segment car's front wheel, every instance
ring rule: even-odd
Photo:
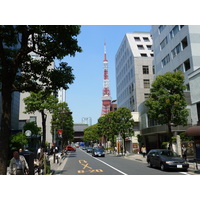
[[[161,170],[163,171],[167,170],[166,169],[163,163],[161,163],[160,166]]]
[[[150,160],[148,163],[148,165],[151,169],[153,166]]]

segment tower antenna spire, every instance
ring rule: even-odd
[[[104,42],[104,61],[107,61],[106,54],[106,42]]]
[[[106,44],[104,41],[104,58],[103,62],[104,66],[104,73],[103,86],[103,90],[102,105],[102,109],[101,116],[103,116],[109,113],[110,112],[111,102],[110,90],[109,86],[108,69],[108,61],[106,57]]]

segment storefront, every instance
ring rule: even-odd
[[[186,136],[190,136],[191,138],[191,135],[194,139],[194,149],[195,157],[198,159],[200,159],[200,126],[195,126],[188,128],[186,131]]]

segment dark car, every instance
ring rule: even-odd
[[[92,147],[88,147],[86,151],[88,153],[92,153],[93,148]]]
[[[177,169],[187,171],[188,167],[189,169],[189,164],[176,153],[170,150],[164,149],[151,149],[147,155],[147,161],[150,167],[154,167],[152,166],[158,167],[162,170],[173,169]]]
[[[66,147],[67,152],[68,151],[72,151],[75,152],[76,150],[76,148],[69,145]]]
[[[99,148],[95,147],[96,148],[93,148],[92,152],[92,156],[96,156],[105,157],[105,153],[103,148]]]

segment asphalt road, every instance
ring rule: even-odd
[[[164,171],[164,172],[159,169],[151,168],[148,167],[146,163],[144,163],[132,160],[129,160],[122,157],[113,156],[107,155],[104,157],[92,157],[90,153],[86,153],[84,150],[77,148],[76,152],[71,152],[68,154],[66,163],[62,171],[59,172],[60,175],[182,175],[187,173],[183,173],[175,171]]]

